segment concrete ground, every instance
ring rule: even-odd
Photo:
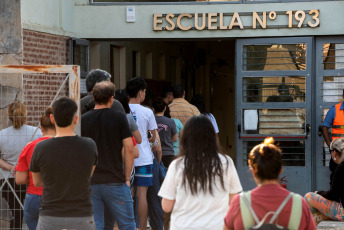
[[[317,229],[326,230],[344,230],[344,222],[334,221],[322,221],[317,227]]]

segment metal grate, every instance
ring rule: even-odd
[[[0,229],[28,229],[23,217],[23,207],[26,191],[26,185],[16,185],[15,180],[15,172],[14,168],[17,164],[18,158],[24,146],[31,141],[36,139],[42,135],[39,126],[39,119],[47,108],[56,98],[64,96],[70,96],[79,103],[80,98],[79,93],[79,68],[76,66],[0,66],[0,151],[2,161],[13,166],[12,170],[6,170],[0,167]],[[14,104],[16,109],[12,109]]]
[[[305,134],[305,109],[260,109],[256,110],[244,110],[244,134],[253,134],[276,135],[300,135]]]
[[[326,43],[324,44],[323,45],[323,69],[327,70],[336,69],[344,69],[344,43]]]
[[[276,145],[281,149],[283,154],[282,157],[283,165],[286,166],[305,166],[305,142],[303,141],[276,141]],[[263,140],[261,141],[245,141],[244,144],[244,161],[243,163],[246,167],[248,164],[248,156],[253,147],[263,142]]]
[[[344,99],[343,98],[342,95],[343,95],[344,83],[344,76],[325,76],[324,78],[323,76],[322,89],[322,97],[324,102],[339,102]]]
[[[288,70],[306,70],[306,44],[279,44],[277,45],[244,45],[243,64],[242,69],[246,71],[257,71]]]
[[[243,102],[292,102],[305,102],[305,89],[306,91],[305,76],[297,76],[293,77],[243,77]]]

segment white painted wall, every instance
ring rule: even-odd
[[[344,1],[304,2],[278,3],[236,4],[228,4],[180,5],[136,5],[136,23],[127,23],[125,18],[126,6],[110,5],[103,6],[95,5],[89,5],[89,0],[22,0],[22,20],[23,28],[45,32],[82,38],[179,38],[250,37],[283,36],[335,35],[344,34],[344,15],[342,12],[344,8]],[[310,10],[312,9],[320,9],[320,27],[314,28],[307,28],[252,30],[253,29],[241,30],[209,31],[165,31],[153,32],[153,13],[187,13],[236,12],[269,11]],[[272,23],[276,25],[288,25],[287,16],[280,15]],[[245,25],[252,25],[252,17],[240,17]],[[228,25],[230,18],[227,18],[224,23]],[[311,18],[307,16],[307,20]]]

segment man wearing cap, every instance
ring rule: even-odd
[[[344,106],[343,102],[341,102],[331,107],[326,116],[322,125],[322,133],[325,141],[332,154],[333,149],[332,151],[330,148],[331,141],[329,131],[330,128],[332,128],[332,140],[336,139],[337,138],[344,138]],[[330,181],[330,185],[331,184],[333,173],[337,166],[337,165],[331,158],[330,161],[329,167],[331,171]],[[344,100],[344,89],[343,91],[343,95],[342,96]]]

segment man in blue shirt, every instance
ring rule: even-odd
[[[330,150],[332,157],[333,150],[330,149],[331,139],[339,138],[343,138],[344,136],[344,106],[343,102],[341,102],[331,107],[326,116],[322,125],[322,133],[324,137],[324,139],[327,145]],[[332,181],[332,177],[333,173],[337,166],[337,164],[333,161],[331,156],[329,167],[331,171],[330,181]],[[332,134],[330,139],[329,129],[332,128]],[[344,89],[343,91],[343,100],[344,98]]]

